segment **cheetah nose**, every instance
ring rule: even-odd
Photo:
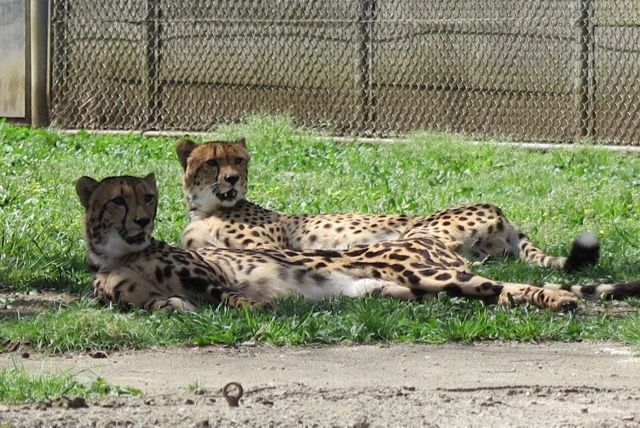
[[[151,219],[147,217],[141,217],[143,218],[138,218],[134,219],[134,222],[138,225],[143,228],[150,223]]]
[[[226,175],[224,176],[224,180],[233,186],[239,179],[239,175],[235,174],[231,175]]]

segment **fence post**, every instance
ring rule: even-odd
[[[578,24],[580,28],[579,43],[580,48],[579,59],[580,66],[578,70],[580,82],[578,91],[577,106],[579,109],[579,116],[578,131],[576,136],[576,140],[593,137],[595,129],[595,123],[593,99],[595,81],[594,56],[594,27],[593,23],[594,13],[594,7],[593,0],[580,0],[580,16]]]
[[[373,28],[376,12],[376,0],[359,0],[360,4],[359,28],[360,38],[360,77],[362,88],[361,96],[362,98],[362,117],[358,132],[366,132],[369,123],[375,128],[373,109],[373,96],[371,79],[373,64]]]
[[[31,125],[35,127],[40,127],[48,125],[49,120],[48,111],[48,91],[47,87],[48,75],[48,41],[49,1],[37,0],[31,0],[29,4],[30,22],[30,100],[31,111],[30,114],[31,121]]]
[[[160,57],[161,9],[161,0],[146,0],[146,16],[145,18],[147,42],[146,47],[146,78],[147,112],[146,122],[143,126],[147,129],[155,128],[157,124],[160,98],[158,92],[160,87],[158,73],[158,69]]]

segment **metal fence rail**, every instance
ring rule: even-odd
[[[51,115],[53,124],[59,127],[164,130],[171,129],[210,130],[218,123],[236,121],[254,113],[289,114],[302,126],[321,128],[337,134],[387,136],[419,129],[443,130],[499,139],[571,142],[586,138],[613,144],[640,144],[640,1],[632,0],[149,0],[54,0],[52,14],[52,68]]]

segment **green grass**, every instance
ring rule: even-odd
[[[51,374],[44,373],[36,375],[30,373],[23,367],[15,364],[14,368],[0,369],[0,403],[14,404],[27,402],[31,403],[43,400],[52,400],[63,396],[88,398],[89,397],[116,396],[141,396],[142,392],[136,388],[116,386],[108,383],[100,376],[88,384],[78,381],[72,373],[66,372]]]
[[[454,136],[441,134],[415,134],[402,143],[376,145],[352,143],[330,143],[306,134],[283,119],[254,118],[243,124],[222,127],[219,132],[227,138],[246,136],[252,154],[249,199],[266,207],[287,213],[321,213],[344,212],[424,214],[463,203],[491,202],[500,206],[508,217],[545,250],[553,254],[566,254],[574,236],[587,229],[597,233],[603,241],[600,265],[576,275],[532,267],[514,260],[491,262],[474,270],[488,277],[515,282],[544,282],[583,283],[621,281],[640,277],[640,209],[640,156],[598,150],[587,146],[575,150],[539,151],[490,146],[473,146]],[[223,308],[205,308],[194,315],[123,313],[82,300],[68,308],[45,311],[36,315],[0,318],[0,337],[28,343],[39,349],[56,351],[133,348],[161,345],[262,342],[281,344],[392,341],[439,343],[450,340],[474,341],[488,339],[538,340],[616,339],[640,345],[639,314],[592,315],[590,310],[567,316],[528,308],[506,309],[453,299],[441,299],[423,304],[368,299],[361,301],[335,301],[314,306],[291,299],[274,309],[253,313]],[[87,296],[90,290],[82,232],[82,210],[74,191],[74,182],[81,174],[101,178],[110,175],[156,173],[161,193],[156,236],[176,245],[187,220],[181,189],[181,170],[174,153],[176,139],[123,136],[66,135],[59,132],[15,127],[0,123],[0,289],[23,291],[47,288]],[[636,298],[630,304],[640,306]]]

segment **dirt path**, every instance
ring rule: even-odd
[[[415,345],[284,348],[262,347],[229,348],[217,347],[191,349],[159,350],[113,354],[104,359],[94,359],[87,355],[17,358],[30,370],[72,370],[87,380],[101,375],[112,383],[137,387],[145,391],[146,397],[137,399],[111,398],[89,401],[87,408],[68,409],[61,403],[0,407],[0,424],[32,425],[42,421],[46,425],[144,426],[149,425],[182,426],[232,426],[236,425],[319,426],[503,426],[640,426],[640,358],[634,355],[632,349],[619,344],[598,342],[592,343],[511,344],[501,343],[466,345],[419,346]],[[229,408],[221,394],[221,387],[231,381],[240,382],[246,391],[239,408]],[[0,368],[14,364],[9,355],[1,355]],[[196,393],[189,391],[188,385],[197,381],[202,389]]]

